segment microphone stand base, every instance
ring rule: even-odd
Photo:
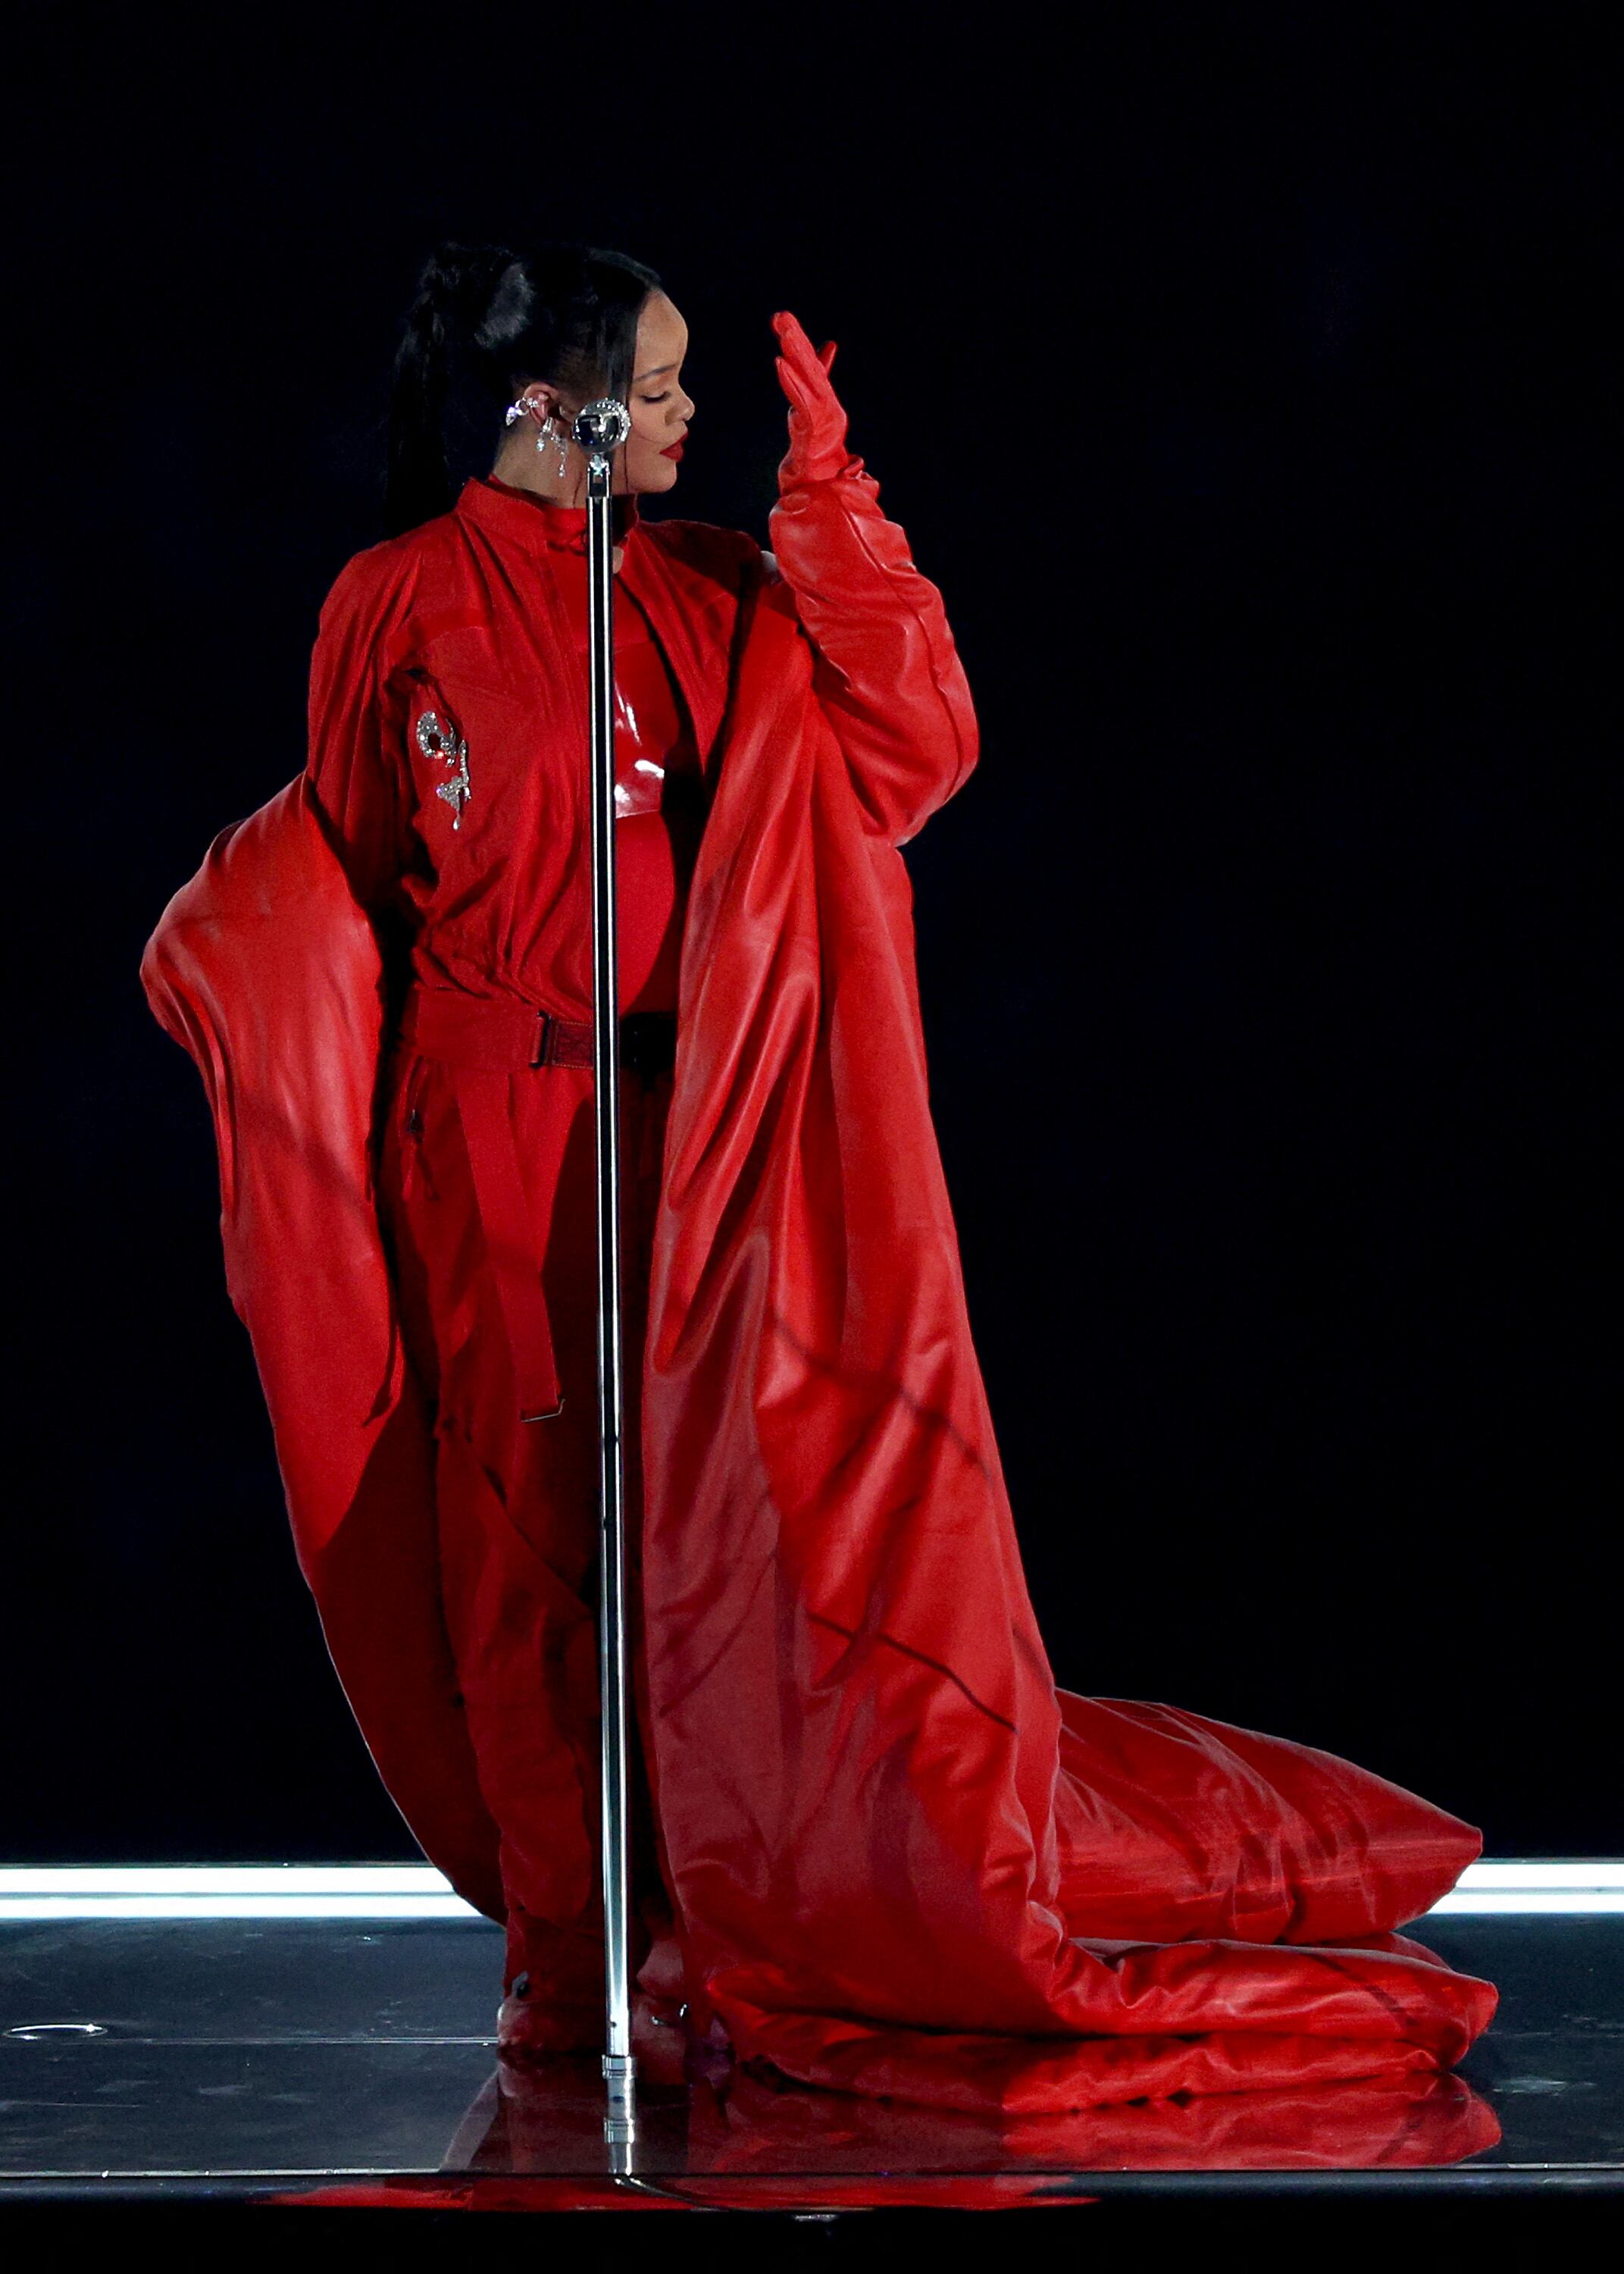
[[[635,2090],[635,2059],[631,2055],[602,2055],[602,2067],[606,2087],[606,2105],[603,2134],[609,2154],[611,2172],[619,2175],[631,2172],[636,2131]]]

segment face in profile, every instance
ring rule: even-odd
[[[640,312],[629,406],[633,429],[623,452],[614,486],[640,494],[670,490],[677,483],[683,441],[695,408],[681,385],[681,371],[688,347],[688,326],[678,310],[663,290],[651,293]]]
[[[620,493],[652,493],[671,490],[678,480],[680,455],[695,405],[681,386],[681,371],[688,347],[688,328],[679,311],[662,290],[647,298],[639,315],[629,399],[631,432],[615,463],[614,489]],[[522,396],[534,420],[512,427],[499,453],[492,471],[500,478],[561,505],[580,505],[585,499],[585,462],[577,448],[570,447],[561,464],[551,446],[537,450],[536,437],[545,420],[571,423],[584,397],[546,380],[526,383]]]

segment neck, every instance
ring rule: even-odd
[[[583,508],[587,501],[586,463],[580,449],[572,445],[567,452],[563,474],[560,477],[558,450],[550,443],[545,452],[538,451],[530,431],[526,425],[504,440],[491,471],[494,477],[508,486],[534,496],[545,504],[572,508]],[[623,462],[614,467],[613,488],[618,501],[626,498]],[[617,503],[617,523],[624,508]]]
[[[636,520],[636,501],[635,495],[623,493],[612,495],[610,523],[613,537],[612,568],[617,575],[621,568],[624,553],[624,541]],[[527,500],[544,508],[584,512],[585,500],[576,508],[565,498],[549,494],[546,490],[510,481],[499,461],[486,479],[524,495]]]

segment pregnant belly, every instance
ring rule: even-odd
[[[616,823],[618,993],[621,1011],[675,1011],[683,908],[690,862],[681,860],[666,817],[657,812],[624,817]]]

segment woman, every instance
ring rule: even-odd
[[[791,430],[767,555],[743,535],[640,514],[640,498],[674,488],[695,406],[681,385],[687,328],[652,274],[617,254],[447,248],[429,267],[400,352],[392,432],[393,538],[350,563],[325,607],[314,664],[306,777],[218,844],[148,950],[154,1005],[202,1065],[216,1105],[233,1292],[255,1338],[300,1547],[339,1670],[383,1773],[426,1850],[509,1934],[501,2041],[511,2054],[595,2045],[601,2031],[602,1945],[597,1882],[592,1193],[583,467],[567,426],[580,402],[608,391],[630,402],[634,433],[618,463],[617,756],[629,1346],[643,1359],[630,1436],[642,1807],[635,1893],[645,2013],[805,2081],[929,2100],[1068,2107],[1184,2090],[1437,2071],[1487,2022],[1493,1996],[1391,1932],[1445,1893],[1479,1844],[1469,1827],[1345,1762],[1173,1710],[1057,1694],[1027,1598],[964,1308],[954,1234],[929,1117],[902,845],[974,764],[975,721],[942,607],[847,445],[829,366],[790,316],[775,319]],[[486,387],[501,439],[492,472],[449,498],[439,428],[456,369]]]

